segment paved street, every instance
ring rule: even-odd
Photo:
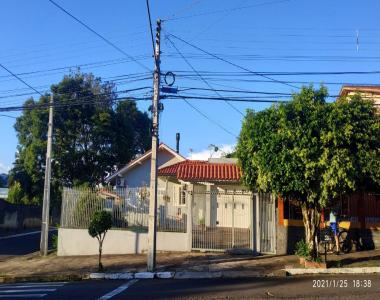
[[[5,299],[23,298],[28,299],[36,298],[51,299],[275,299],[282,298],[313,299],[317,298],[322,299],[377,299],[380,292],[380,276],[374,275],[346,275],[340,276],[296,277],[285,278],[237,279],[204,279],[182,280],[144,280],[86,281],[76,282],[6,284],[0,285],[0,298]],[[362,285],[362,287],[354,287],[354,280]],[[324,284],[330,287],[320,287]]]
[[[4,261],[5,259],[10,257],[28,254],[39,250],[40,244],[40,231],[37,227],[37,229],[31,229],[19,231],[15,231],[3,232],[0,237],[0,261]],[[49,233],[50,240],[49,243],[51,248],[51,236],[57,233],[57,229],[52,229]]]

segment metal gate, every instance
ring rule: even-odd
[[[208,192],[204,191],[195,191],[193,195],[192,216],[192,249],[215,251],[224,251],[229,249],[240,248],[252,249],[252,240],[251,229],[252,213],[253,209],[251,193],[245,192],[221,192],[216,190]]]
[[[261,253],[275,253],[275,246],[276,230],[275,225],[276,227],[275,216],[275,199],[270,194],[266,193],[257,194],[259,198],[258,205],[258,211],[259,209],[258,216],[259,221],[257,234],[259,237],[259,243],[258,248]]]

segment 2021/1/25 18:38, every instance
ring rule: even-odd
[[[362,280],[356,279],[352,280],[342,279],[336,280],[338,279],[323,279],[319,280],[313,280],[313,282],[312,286],[316,288],[347,288],[351,286],[351,287],[358,288],[369,288],[373,285],[372,284],[371,280]]]

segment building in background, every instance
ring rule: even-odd
[[[0,199],[6,200],[8,198],[8,194],[9,190],[8,188],[0,188]]]
[[[355,94],[359,94],[363,99],[373,99],[378,109],[380,109],[380,85],[376,86],[372,85],[371,86],[361,85],[343,85],[340,92],[338,97],[351,97],[355,95]]]
[[[130,162],[125,166],[119,170],[108,177],[106,181],[112,185],[118,187],[127,187],[131,188],[147,186],[147,188],[150,184],[151,154],[151,149],[139,157],[135,159]],[[161,143],[158,148],[157,161],[158,168],[165,166],[174,164],[186,160],[185,158],[176,151],[172,149],[164,143]]]

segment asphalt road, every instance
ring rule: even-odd
[[[37,227],[37,229],[31,229],[19,231],[15,231],[3,232],[0,237],[0,261],[13,256],[23,255],[38,251],[40,247],[40,231]],[[52,235],[57,233],[56,229],[49,232],[49,247],[51,247],[51,239]]]
[[[88,281],[65,283],[29,283],[0,285],[0,298],[5,299],[23,298],[28,299],[38,298],[51,299],[181,299],[299,299],[378,299],[380,292],[380,275],[341,275],[336,276],[292,277],[285,278],[237,279],[209,279],[175,280],[159,279],[149,280],[128,280]],[[354,287],[354,280],[358,280],[356,284],[360,283],[362,287]],[[363,287],[365,283],[368,287]]]

